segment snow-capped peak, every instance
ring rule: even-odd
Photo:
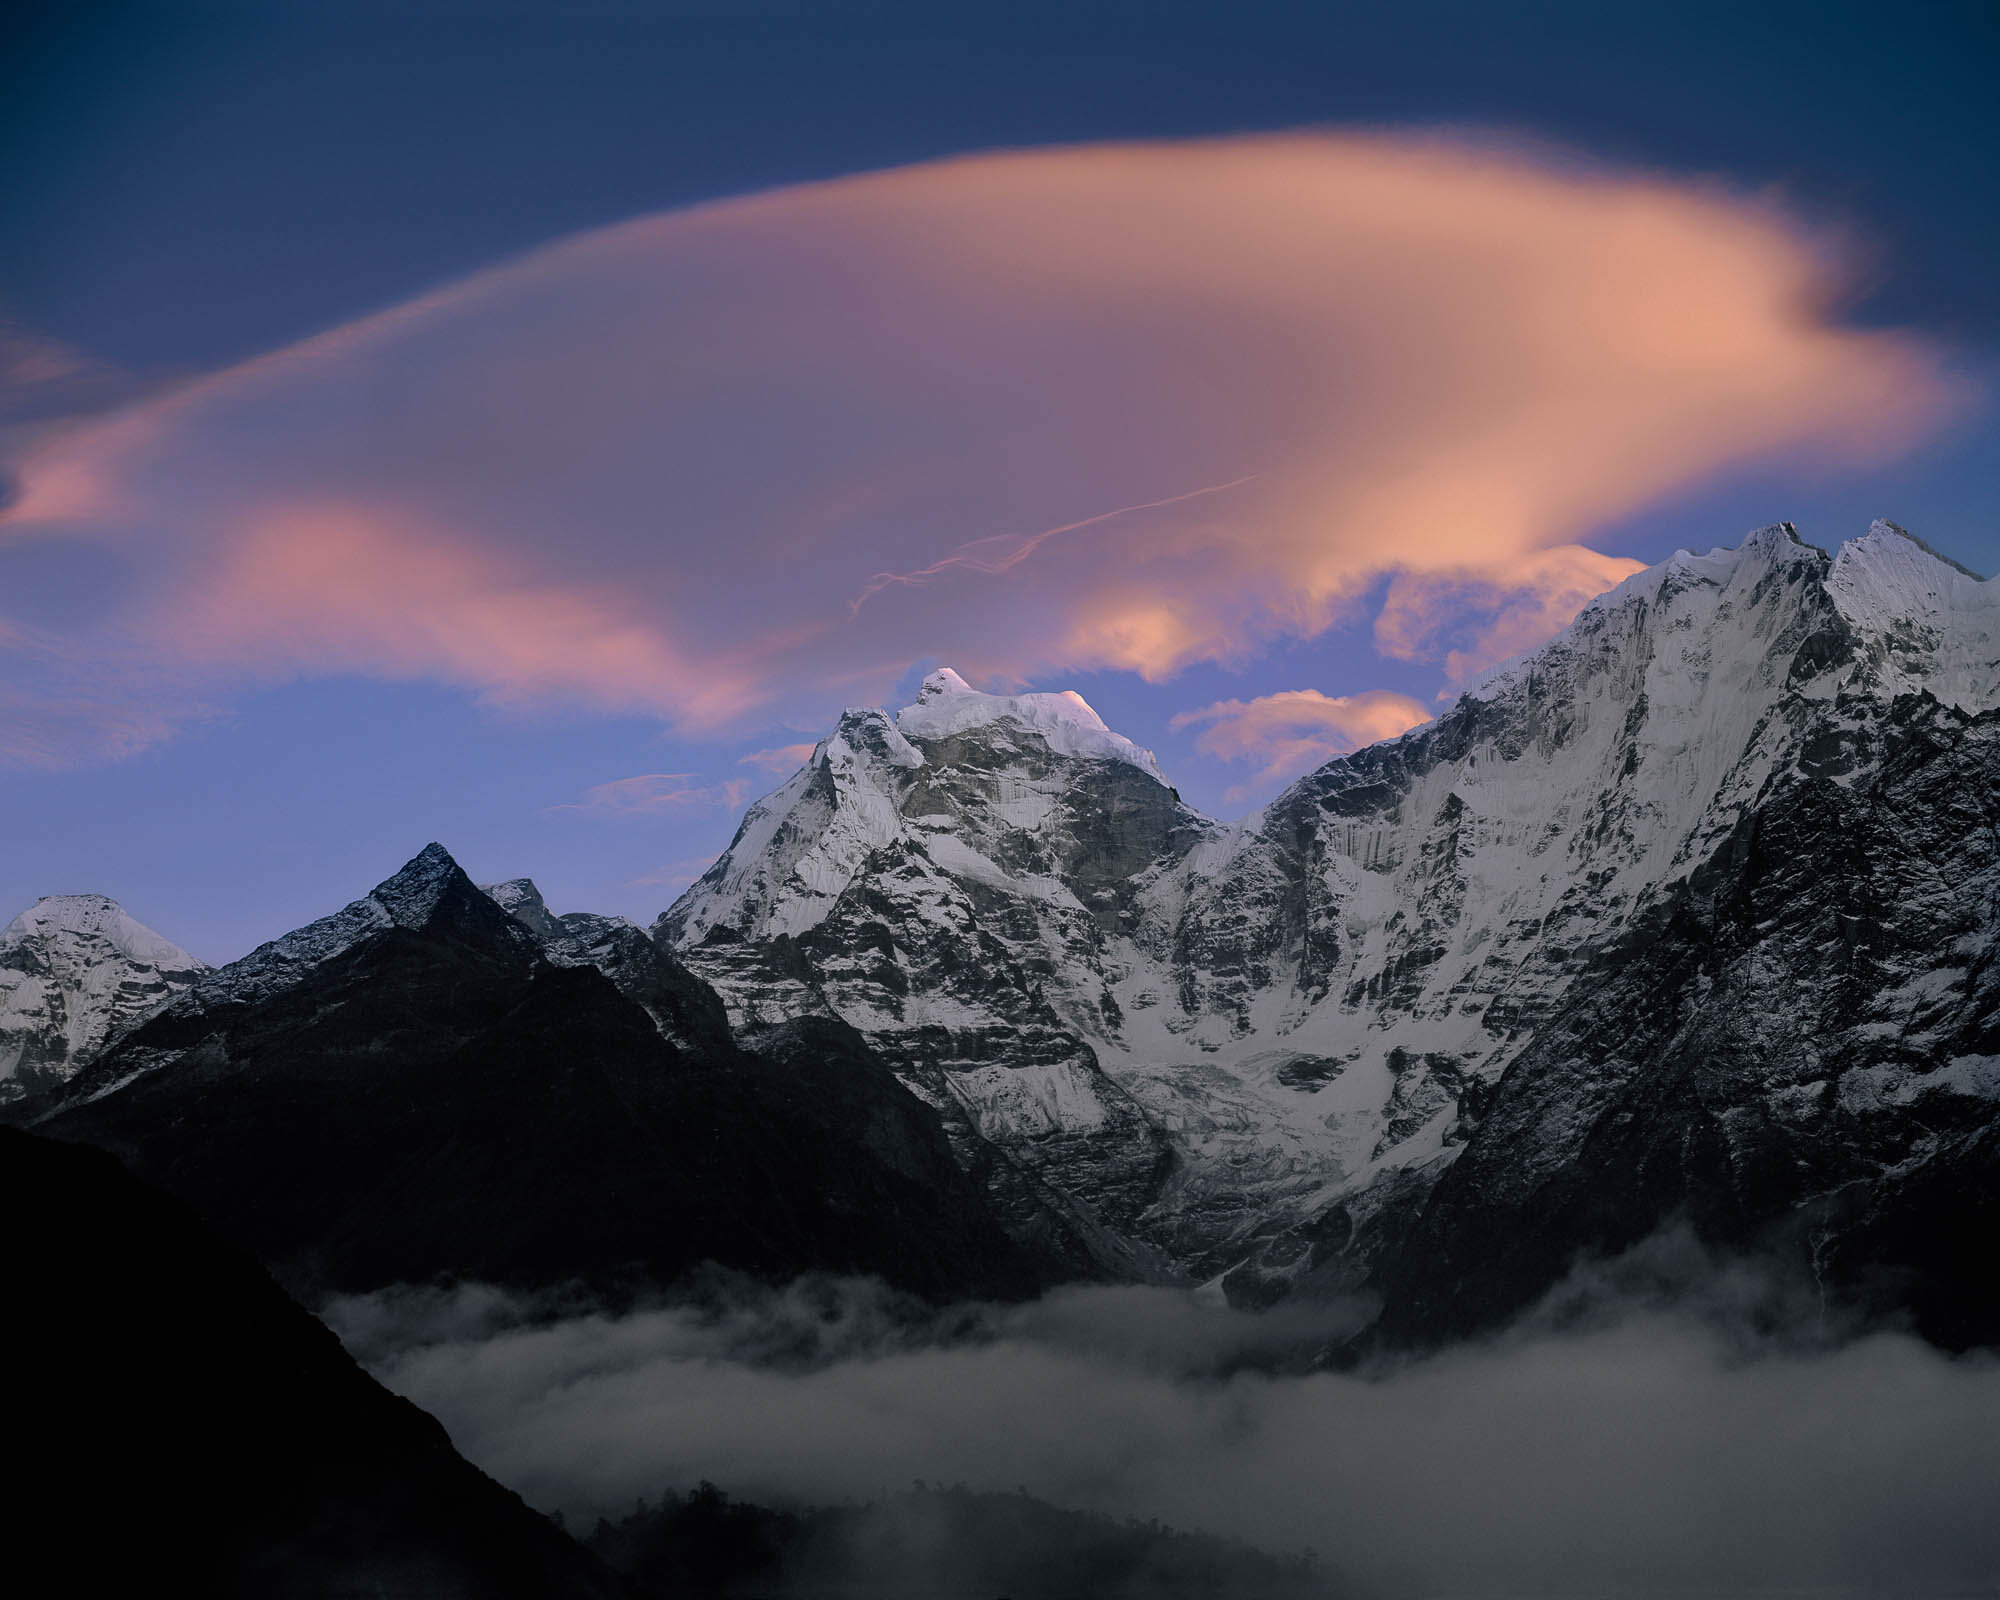
[[[1879,518],[1873,521],[1864,535],[1841,546],[1843,556],[1852,550],[1858,556],[1888,552],[1907,556],[1906,547],[1912,547],[1935,563],[1940,563],[1962,577],[1976,583],[1987,581],[1971,569],[1935,548],[1909,530],[1890,520]]]
[[[930,674],[921,685],[917,701],[897,713],[896,728],[906,739],[938,741],[980,726],[1008,720],[1039,736],[1053,752],[1079,759],[1120,761],[1136,767],[1164,784],[1165,780],[1153,753],[1109,729],[1097,712],[1075,691],[1010,695],[991,695],[973,689],[956,671],[946,666]]]
[[[1862,537],[1843,543],[1834,559],[1825,584],[1835,605],[1863,640],[1871,669],[1883,688],[1897,693],[1924,690],[1967,711],[1980,711],[2000,700],[2000,581],[1984,580],[1896,524],[1878,519]]]
[[[392,927],[422,931],[445,909],[488,905],[504,929],[526,942],[535,937],[474,887],[449,852],[435,841],[361,899],[257,948],[242,958],[205,976],[183,1003],[200,1008],[220,1003],[251,1003],[292,984],[300,973],[317,967]]]
[[[0,1101],[14,1099],[37,1086],[66,1080],[115,1038],[165,1005],[206,970],[205,964],[129,916],[115,900],[96,894],[46,896],[13,920],[0,935]]]
[[[98,894],[44,896],[0,932],[0,948],[12,948],[31,941],[65,934],[101,940],[126,959],[170,971],[199,971],[204,964],[131,917],[114,899]]]

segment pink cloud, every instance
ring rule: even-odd
[[[712,855],[683,858],[660,866],[652,871],[628,880],[625,886],[629,888],[657,888],[677,890],[694,882],[717,859]]]
[[[1476,566],[1420,572],[1404,570],[1393,578],[1373,628],[1377,647],[1384,655],[1403,660],[1443,660],[1450,683],[1458,684],[1489,667],[1542,644],[1573,619],[1586,602],[1644,567],[1641,563],[1570,544],[1522,558],[1503,574]]]
[[[640,774],[591,787],[580,801],[547,807],[550,812],[569,811],[610,818],[628,818],[711,808],[736,809],[748,798],[749,781],[735,778],[715,785],[692,773]]]
[[[775,776],[787,777],[810,759],[816,747],[813,742],[807,741],[755,751],[740,758],[738,764],[754,766]]]
[[[1195,745],[1205,753],[1225,762],[1257,762],[1260,766],[1251,781],[1227,791],[1224,798],[1233,803],[1373,742],[1392,738],[1431,719],[1432,711],[1410,696],[1379,690],[1332,698],[1311,689],[1279,692],[1250,700],[1230,699],[1174,716],[1171,728],[1203,727]]]
[[[724,202],[575,236],[390,311],[25,446],[0,543],[71,546],[91,573],[0,585],[0,614],[29,629],[57,596],[94,673],[16,672],[16,694],[70,709],[142,688],[160,706],[290,674],[354,673],[455,683],[495,700],[645,712],[684,732],[820,724],[843,703],[881,701],[913,661],[945,659],[996,685],[1108,667],[1160,679],[1195,661],[1236,662],[1349,617],[1388,578],[1377,637],[1387,654],[1442,659],[1454,676],[1539,639],[1628,566],[1585,547],[1594,529],[1731,468],[1780,459],[1879,462],[1921,438],[1959,398],[1936,353],[1906,335],[1836,323],[1831,246],[1768,205],[1642,174],[1590,171],[1488,146],[1410,135],[1325,134],[1045,150],[961,158]]]

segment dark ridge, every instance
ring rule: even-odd
[[[834,1595],[900,1600],[1001,1596],[1021,1600],[1339,1600],[1347,1588],[1312,1555],[1277,1556],[1233,1540],[1057,1507],[1029,1496],[924,1485],[870,1504],[787,1512],[736,1501],[706,1482],[684,1497],[671,1494],[614,1524],[601,1519],[587,1543],[643,1596],[759,1596],[785,1600]]]
[[[7,1376],[7,1570],[38,1593],[195,1595],[263,1600],[327,1600],[346,1595],[425,1596],[442,1600],[605,1600],[627,1592],[614,1575],[542,1516],[459,1457],[436,1420],[368,1378],[321,1323],[292,1303],[254,1262],[212,1237],[182,1205],[134,1180],[108,1155],[0,1128],[0,1211],[10,1220],[0,1254],[10,1305],[0,1324],[0,1368]]]
[[[111,1150],[261,1260],[302,1299],[440,1279],[476,1279],[524,1289],[578,1282],[615,1297],[656,1289],[706,1261],[777,1278],[815,1270],[879,1275],[895,1286],[938,1299],[1032,1294],[1047,1274],[1003,1232],[983,1195],[957,1165],[937,1116],[856,1039],[802,1036],[779,1063],[733,1047],[712,992],[666,957],[667,973],[628,962],[631,995],[594,966],[552,965],[532,937],[433,846],[376,892],[397,915],[328,960],[277,976],[244,999],[224,980],[138,1028],[92,1067],[86,1093],[37,1116],[38,1132]],[[647,1005],[688,1023],[681,1046],[664,1038]]]

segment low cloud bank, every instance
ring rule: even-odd
[[[2000,1579],[2000,1526],[1990,1513],[2000,1474],[2000,1364],[1946,1357],[1902,1334],[1874,1333],[1832,1347],[1790,1348],[1749,1337],[1744,1319],[1582,1304],[1574,1287],[1552,1313],[1504,1339],[1391,1369],[1349,1375],[1307,1369],[1301,1358],[1355,1328],[1359,1307],[1232,1312],[1167,1289],[1068,1289],[1027,1307],[924,1308],[869,1283],[817,1281],[773,1291],[716,1279],[684,1303],[618,1315],[521,1301],[495,1290],[402,1291],[337,1302],[326,1313],[353,1351],[392,1387],[440,1417],[466,1455],[537,1505],[587,1519],[707,1478],[751,1499],[822,1504],[898,1491],[915,1479],[1032,1493],[1062,1504],[1232,1535],[1278,1551],[1314,1547],[1369,1593],[1879,1592],[1906,1595],[1989,1592]],[[1720,1302],[1747,1304],[1739,1283]]]

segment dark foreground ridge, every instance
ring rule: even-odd
[[[601,1521],[587,1543],[647,1600],[686,1595],[779,1597],[866,1596],[871,1600],[935,1600],[941,1596],[1007,1596],[1019,1600],[1337,1600],[1346,1589],[1311,1556],[1275,1556],[1236,1541],[1059,1508],[1029,1496],[923,1485],[874,1503],[787,1513],[735,1501],[708,1483],[684,1497],[673,1495],[618,1522]]]
[[[185,1595],[312,1600],[351,1595],[461,1600],[595,1600],[625,1593],[617,1578],[543,1517],[460,1458],[435,1420],[378,1385],[252,1261],[214,1238],[180,1205],[136,1181],[104,1154],[0,1128],[0,1206],[12,1221],[0,1259],[10,1305],[0,1324],[0,1367],[8,1376],[6,1444],[11,1466],[5,1565],[15,1579],[42,1571],[50,1594]]]

